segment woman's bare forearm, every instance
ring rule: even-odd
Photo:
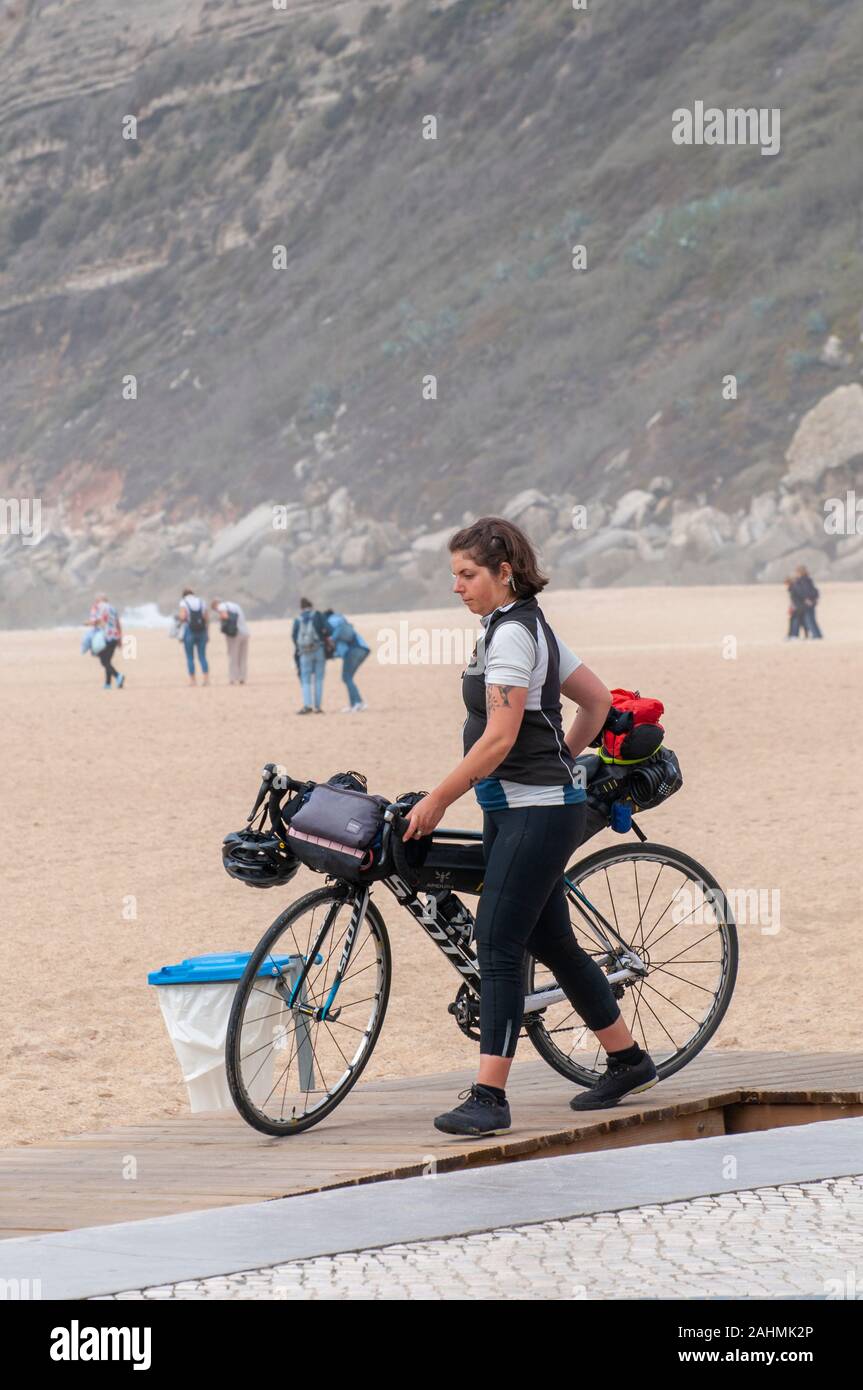
[[[432,794],[448,806],[467,792],[480,780],[490,774],[512,748],[512,741],[487,732],[478,739],[469,752],[456,767],[434,790]]]
[[[576,757],[587,747],[604,723],[611,703],[604,703],[580,707],[577,714],[565,736],[565,742],[571,754]]]

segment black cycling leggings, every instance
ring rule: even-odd
[[[484,810],[483,844],[486,869],[476,916],[475,939],[481,977],[481,1053],[513,1058],[523,1018],[525,951],[529,952],[551,971],[579,1016],[592,1031],[605,1028],[619,1019],[620,1011],[604,972],[574,938],[562,875],[584,834],[587,804],[580,802],[560,805]]]
[[[99,659],[103,667],[105,678],[105,683],[110,684],[111,676],[119,678],[119,673],[115,668],[112,661],[113,655],[118,645],[118,640],[114,639],[106,642],[105,646],[99,654]]]

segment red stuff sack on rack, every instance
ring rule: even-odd
[[[665,730],[659,721],[664,711],[664,705],[660,700],[641,696],[639,691],[616,688],[611,691],[612,704],[605,722],[591,745],[598,747],[599,756],[607,763],[636,763],[651,756],[662,746]]]

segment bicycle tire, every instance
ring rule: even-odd
[[[324,1102],[308,1115],[279,1122],[264,1115],[249,1097],[242,1079],[239,1048],[242,1016],[251,981],[255,980],[260,965],[277,940],[294,921],[317,906],[345,900],[346,885],[337,884],[311,891],[298,899],[280,914],[266,931],[251,954],[234,996],[226,1033],[225,1064],[229,1088],[235,1107],[249,1125],[263,1133],[282,1138],[305,1131],[329,1116],[345,1098],[361,1075],[375,1047],[387,1011],[392,975],[392,954],[386,925],[377,906],[369,899],[365,916],[380,944],[383,960],[383,980],[375,1021],[362,1056],[328,1101]]]
[[[661,1081],[682,1069],[701,1051],[715,1034],[729,1006],[736,981],[739,958],[739,945],[736,924],[730,910],[726,907],[725,919],[719,930],[724,933],[727,947],[727,964],[713,1008],[693,1038],[675,1054],[656,1063],[658,1077]],[[727,905],[728,900],[715,877],[693,857],[680,850],[654,842],[646,841],[622,846],[608,846],[573,864],[564,874],[567,879],[576,880],[608,864],[627,858],[661,855],[694,872],[706,888],[722,893],[722,901]],[[603,1073],[583,1067],[564,1055],[552,1041],[542,1021],[535,1023],[525,1023],[525,1032],[536,1050],[550,1066],[569,1080],[585,1087],[593,1085]],[[525,961],[525,994],[532,993],[535,961],[529,952]]]

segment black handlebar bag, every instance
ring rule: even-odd
[[[302,862],[315,871],[361,884],[386,876],[392,870],[383,862],[382,851],[385,808],[390,804],[387,798],[340,786],[321,783],[313,787],[286,824],[286,841],[291,852]]]

